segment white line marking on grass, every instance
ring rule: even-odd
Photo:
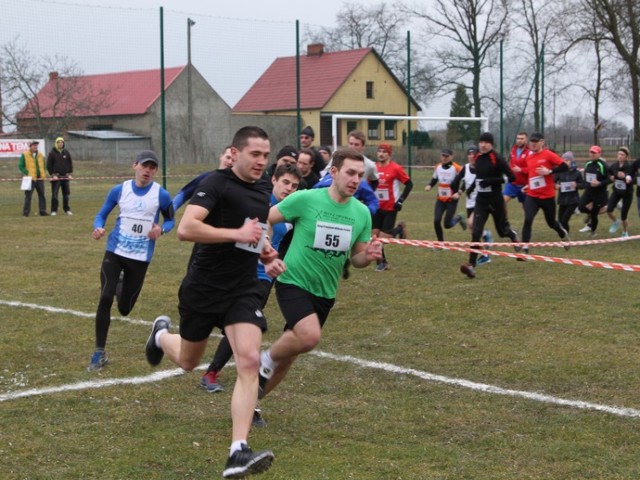
[[[15,301],[0,300],[0,305],[3,305],[17,307],[28,308],[36,310],[42,310],[53,313],[69,314],[80,317],[89,318],[95,318],[95,313],[88,313],[75,310],[54,307]],[[118,320],[137,325],[151,325],[152,322],[119,316],[110,317],[113,320]]]
[[[309,353],[319,357],[352,364],[362,367],[382,370],[386,372],[415,376],[431,382],[441,383],[465,388],[482,392],[522,398],[539,402],[564,406],[580,409],[600,411],[619,416],[640,418],[640,410],[629,408],[615,407],[576,400],[568,400],[536,392],[513,390],[475,382],[433,374],[409,368],[400,367],[393,364],[369,361],[350,356],[337,355],[320,351],[313,351]]]
[[[54,387],[48,387],[36,389],[31,389],[12,392],[0,395],[0,402],[33,396],[89,389],[95,389],[120,385],[135,385],[155,382],[178,376],[184,374],[185,370],[179,369],[175,369],[155,372],[151,375],[116,379],[108,379],[92,381],[80,382],[74,384],[62,385]]]
[[[317,357],[397,374],[411,375],[430,382],[440,383],[492,394],[521,398],[538,402],[585,410],[599,411],[622,417],[640,418],[640,410],[629,408],[615,407],[576,400],[568,400],[541,393],[507,389],[487,384],[433,374],[410,368],[406,368],[387,363],[370,361],[347,355],[340,355],[319,351],[313,351],[309,353]],[[119,385],[131,385],[149,383],[175,377],[184,374],[184,370],[178,368],[154,373],[150,375],[119,379],[108,379],[37,389],[32,389],[12,392],[0,395],[0,402],[32,396],[94,388],[101,388]],[[56,313],[64,313],[84,317],[94,317],[94,314],[59,308],[19,302],[0,300],[0,305],[4,305],[44,310]],[[122,317],[113,317],[134,324],[149,326],[152,322],[141,320],[135,320]],[[198,369],[205,369],[207,364],[202,364]]]

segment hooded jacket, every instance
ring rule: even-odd
[[[46,169],[51,176],[65,177],[72,173],[73,171],[72,161],[70,153],[63,146],[60,150],[57,145],[60,140],[64,141],[63,137],[58,137],[55,141],[54,146],[48,155]]]

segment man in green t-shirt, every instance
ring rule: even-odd
[[[382,244],[375,238],[371,240],[371,216],[367,207],[353,197],[364,174],[364,156],[353,150],[343,149],[335,152],[330,173],[334,179],[330,187],[296,192],[271,208],[268,219],[270,225],[285,221],[294,224],[292,241],[284,259],[286,269],[278,278],[275,285],[277,299],[286,322],[285,333],[261,354],[260,377],[260,398],[273,389],[284,377],[299,354],[313,350],[320,340],[322,328],[333,306],[339,281],[346,258],[350,256],[352,266],[362,269],[381,257]]]

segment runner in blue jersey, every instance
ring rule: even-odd
[[[124,182],[114,187],[109,193],[101,209],[95,218],[92,235],[95,240],[101,239],[106,233],[105,224],[110,213],[117,205],[120,211],[114,227],[109,235],[100,273],[101,289],[95,322],[96,348],[88,366],[88,371],[98,371],[108,363],[105,349],[111,318],[111,309],[115,295],[117,299],[118,310],[123,315],[127,315],[131,312],[142,289],[147,269],[154,253],[156,239],[174,227],[174,215],[170,194],[153,180],[158,170],[158,159],[154,151],[146,150],[138,153],[134,164],[135,178]],[[165,219],[161,227],[158,223],[160,211]]]

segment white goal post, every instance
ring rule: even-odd
[[[476,121],[481,122],[484,132],[488,130],[488,117],[439,117],[417,116],[389,115],[369,115],[347,114],[331,114],[332,123],[332,143],[334,151],[338,147],[337,142],[338,134],[338,119],[367,120],[407,120],[430,121]]]

